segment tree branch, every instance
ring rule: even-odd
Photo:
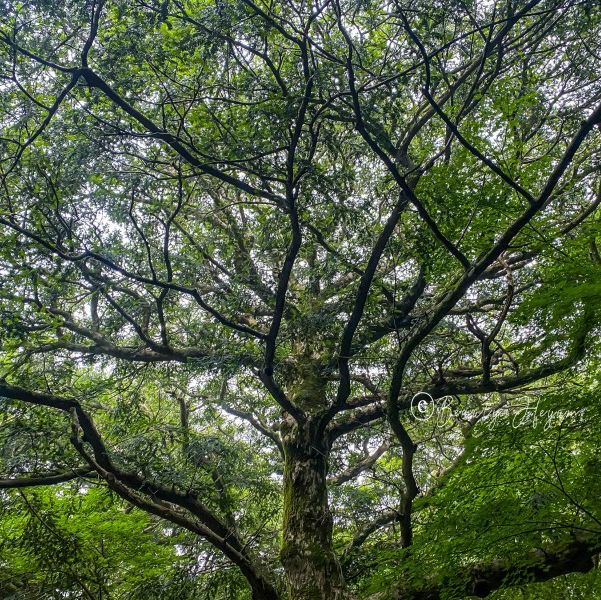
[[[394,592],[397,600],[440,600],[447,597],[449,592],[456,597],[473,596],[484,598],[497,589],[532,583],[547,581],[556,577],[576,572],[586,573],[595,567],[593,557],[601,551],[601,533],[585,536],[573,535],[572,539],[539,548],[533,548],[525,552],[520,559],[498,559],[490,562],[462,568],[461,575],[439,582],[435,578],[421,585],[401,584]],[[377,593],[369,600],[379,600],[385,596]]]
[[[84,466],[75,468],[71,470],[63,472],[55,472],[42,475],[41,474],[29,477],[23,477],[4,479],[0,479],[0,489],[12,489],[41,486],[54,485],[80,478],[94,478],[99,475],[88,466]]]
[[[33,392],[24,388],[12,385],[0,379],[0,397],[9,398],[40,406],[46,406],[71,414],[73,434],[71,438],[73,444],[80,453],[109,485],[123,497],[132,503],[199,534],[230,558],[240,569],[247,579],[253,590],[263,590],[262,595],[256,595],[256,599],[275,600],[279,597],[271,585],[253,562],[244,544],[232,530],[199,501],[195,494],[184,493],[139,476],[135,473],[123,471],[114,464],[91,418],[77,400],[65,398],[46,393]],[[188,511],[194,518],[194,520],[177,511],[163,507],[162,503],[174,504]],[[84,443],[88,443],[93,451],[93,457],[89,456],[84,447]],[[142,495],[148,496],[150,500],[145,500]]]

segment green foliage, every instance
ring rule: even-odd
[[[493,598],[599,598],[599,568],[530,585],[520,577],[532,566],[531,551],[601,534],[599,351],[601,276],[600,106],[601,10],[589,0],[384,2],[380,1],[122,0],[0,0],[0,384],[7,397],[0,396],[0,597],[9,599],[248,600],[258,579],[284,598],[301,579],[313,595],[323,577],[335,588],[342,572],[347,588],[333,599],[398,597],[432,585],[443,599],[463,596],[474,570],[507,561],[515,568]],[[314,529],[291,544],[289,537],[293,503]],[[401,531],[413,476],[419,492],[412,500],[412,546]],[[430,420],[412,411],[411,398],[420,390],[429,394]],[[316,466],[314,496],[302,495],[307,463]],[[284,482],[295,479],[298,497],[284,497]],[[55,485],[34,486],[38,477],[62,480]]]

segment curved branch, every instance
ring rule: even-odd
[[[601,551],[601,534],[593,534],[586,536],[573,536],[570,540],[540,548],[533,548],[525,552],[520,560],[500,559],[462,569],[462,574],[454,579],[440,582],[434,577],[424,584],[414,586],[403,584],[396,589],[394,597],[400,600],[441,600],[449,590],[458,597],[471,596],[482,598],[486,597],[494,591],[502,588],[531,583],[544,582],[559,576],[577,572],[586,573],[595,567],[593,557]],[[377,600],[383,596],[378,593],[369,600]]]
[[[220,519],[201,503],[195,494],[188,492],[184,493],[124,470],[114,464],[104,443],[91,418],[78,401],[46,393],[34,392],[21,387],[9,384],[4,380],[0,380],[0,396],[25,402],[30,404],[58,409],[71,415],[73,433],[71,440],[75,447],[101,477],[120,495],[137,506],[158,515],[199,534],[223,553],[239,567],[251,586],[257,600],[277,600],[278,596],[271,584],[254,563],[243,541]],[[93,457],[89,456],[84,447],[84,442],[92,447]],[[190,513],[183,513],[168,506],[172,504]]]

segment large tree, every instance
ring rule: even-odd
[[[114,548],[96,562],[103,514],[143,539],[142,514],[169,560],[216,566],[187,579],[217,582],[211,593],[262,600],[483,597],[500,588],[591,569],[601,546],[598,406],[595,400],[601,261],[594,236],[599,233],[601,94],[601,11],[594,0],[293,1],[233,0],[1,0],[0,312],[1,492],[7,548],[20,548],[20,562],[0,554],[0,573],[19,568],[24,576],[9,583],[14,594],[37,588],[39,597],[116,597],[125,558]],[[47,550],[27,551],[13,533],[46,535]],[[24,557],[39,556],[38,570],[63,574],[44,587]],[[516,402],[537,401],[527,423]],[[94,530],[79,537],[68,528],[79,520]],[[79,564],[73,557],[86,546],[91,554]],[[120,545],[117,524],[106,542]]]

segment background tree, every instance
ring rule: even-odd
[[[600,550],[598,407],[595,398],[600,285],[596,209],[601,202],[599,167],[601,14],[594,2],[569,0],[404,2],[96,1],[1,3],[2,153],[0,165],[2,470],[6,538],[0,568],[15,573],[9,592],[54,597],[244,597],[299,600],[362,597],[428,598],[485,596],[497,589],[591,569]],[[148,570],[146,587],[124,567],[123,529],[141,554],[127,560]],[[525,422],[519,403],[532,396],[548,418]],[[116,521],[104,534],[98,516],[110,511]],[[45,542],[35,550],[26,542],[39,534]],[[426,418],[439,405],[445,418]],[[146,559],[153,542],[162,550]]]

